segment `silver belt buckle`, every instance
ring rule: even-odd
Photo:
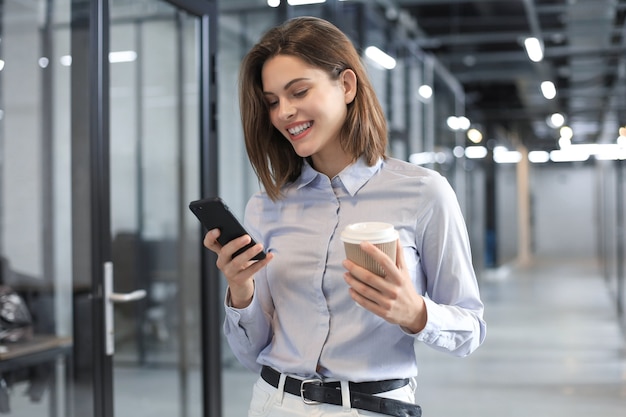
[[[300,393],[301,398],[304,403],[308,405],[312,405],[319,404],[319,402],[311,400],[306,399],[304,396],[305,384],[312,383],[319,384],[323,384],[322,380],[318,378],[313,378],[315,379],[308,379],[304,380],[301,382]]]

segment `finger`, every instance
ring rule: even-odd
[[[368,291],[369,286],[364,283],[353,275],[348,272],[344,274],[344,280],[348,285],[350,294],[353,300],[365,308],[366,300],[369,301],[369,298],[364,295],[365,292]]]
[[[405,270],[406,268],[406,261],[405,261],[403,248],[400,242],[399,238],[396,243],[396,265],[399,270]]]
[[[348,291],[352,299],[360,306],[379,316],[383,317],[384,312],[380,305],[381,295],[371,287],[364,284],[347,273],[343,276],[350,286]],[[379,281],[380,277],[378,277]]]
[[[218,257],[217,264],[218,268],[224,272],[227,276],[236,274],[248,267],[247,265],[250,258],[240,257],[234,257],[235,253],[249,243],[250,243],[251,239],[249,235],[243,235],[230,241],[226,245],[222,246],[218,252]]]
[[[391,284],[386,279],[351,261],[346,259],[343,263],[344,268],[348,271],[347,276],[354,280],[347,283],[352,286],[352,282],[356,282],[360,284],[371,288],[378,293],[382,293],[386,291]],[[359,292],[363,292],[361,289]]]
[[[393,275],[393,272],[396,268],[396,259],[392,260],[390,257],[377,247],[369,242],[361,242],[361,248],[373,258],[376,262],[380,264],[385,272],[385,278],[388,276]]]
[[[254,276],[273,259],[273,254],[268,254],[263,260],[256,262],[249,262],[248,267],[242,270],[234,271],[231,269],[232,263],[228,264],[226,269],[222,270],[222,272],[227,281],[230,288],[245,286],[250,283],[254,283]]]
[[[229,256],[232,258],[235,253],[247,245],[251,242],[251,238],[248,234],[233,239],[223,246],[221,251],[225,256]]]
[[[220,234],[220,229],[213,229],[208,231],[205,235],[203,242],[204,246],[208,249],[214,252],[219,253],[221,246],[217,240]]]
[[[253,262],[257,262],[257,260],[252,259],[257,255],[263,251],[263,245],[260,243],[258,243],[253,246],[249,248],[245,251],[236,256],[235,257],[234,259],[242,260],[246,262],[248,261]],[[244,246],[246,245],[245,243]]]

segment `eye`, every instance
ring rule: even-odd
[[[303,90],[299,90],[295,91],[293,95],[298,98],[303,97],[308,93],[308,89],[301,89]]]

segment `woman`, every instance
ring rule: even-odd
[[[216,240],[220,230],[209,230],[203,244],[218,255],[217,265],[227,280],[225,333],[232,350],[242,364],[262,374],[254,388],[249,416],[366,415],[416,416],[421,414],[414,395],[417,366],[413,344],[417,341],[458,356],[468,355],[482,343],[485,335],[483,308],[472,264],[466,228],[454,193],[446,180],[434,171],[385,156],[388,131],[383,113],[357,52],[348,38],[332,24],[314,17],[298,17],[268,31],[243,59],[240,75],[240,104],[246,147],[251,162],[264,188],[251,198],[246,208],[245,225],[259,243],[233,259],[231,255],[250,241],[248,234],[221,247]],[[369,242],[360,246],[380,264],[387,273],[382,278],[347,260],[339,235],[347,224],[365,221],[391,222],[399,233],[396,259],[391,259]],[[262,261],[248,261],[265,247],[269,255]]]

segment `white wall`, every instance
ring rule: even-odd
[[[597,221],[595,214],[596,194],[596,169],[591,165],[531,165],[531,201],[533,248],[533,253],[538,257],[552,256],[557,257],[592,257],[596,255]]]

